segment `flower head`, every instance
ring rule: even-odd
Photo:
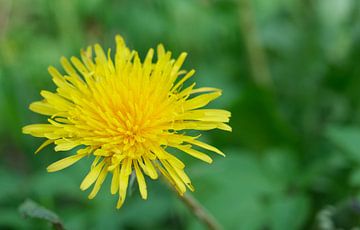
[[[80,186],[83,191],[94,185],[89,198],[95,197],[107,175],[111,173],[111,194],[119,194],[117,208],[121,207],[125,199],[130,174],[136,175],[140,193],[143,199],[147,199],[147,190],[144,174],[156,180],[159,172],[166,177],[181,195],[186,191],[186,187],[193,191],[192,183],[184,170],[185,164],[172,153],[177,150],[209,163],[213,160],[200,150],[207,150],[223,155],[220,150],[199,140],[197,136],[188,136],[185,130],[202,130],[219,129],[231,131],[231,127],[226,124],[229,120],[230,112],[216,109],[201,109],[207,104],[221,95],[221,90],[213,88],[195,88],[195,83],[185,86],[184,82],[194,74],[194,70],[188,71],[180,70],[187,54],[183,52],[176,60],[171,58],[171,54],[160,44],[157,48],[157,60],[153,62],[154,50],[150,49],[142,63],[136,51],[129,50],[121,36],[116,36],[116,52],[113,60],[109,49],[107,53],[97,44],[81,52],[81,60],[73,56],[69,61],[65,58],[60,59],[66,74],[62,74],[52,66],[48,69],[57,88],[55,92],[41,91],[43,100],[32,103],[29,108],[35,112],[49,117],[46,124],[34,124],[23,127],[23,132],[38,137],[43,137],[47,139],[36,152],[54,142],[56,151],[68,151],[78,146],[76,153],[52,164],[46,169],[50,172],[61,170],[75,163],[86,156],[95,157],[90,169]],[[91,55],[94,49],[95,55]]]

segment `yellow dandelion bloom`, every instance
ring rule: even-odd
[[[48,139],[39,147],[36,153],[48,145],[54,143],[56,151],[67,151],[80,146],[75,154],[62,159],[48,166],[47,171],[52,172],[61,170],[72,165],[86,156],[95,157],[90,169],[80,186],[83,191],[94,185],[89,198],[94,198],[108,174],[112,175],[110,192],[114,194],[119,193],[117,208],[121,207],[125,199],[130,175],[136,176],[141,197],[147,200],[147,189],[144,174],[157,180],[159,172],[165,176],[182,196],[187,188],[193,191],[193,187],[189,178],[184,171],[185,164],[173,154],[176,149],[208,163],[212,162],[211,158],[200,150],[208,150],[223,155],[220,150],[199,140],[197,136],[186,135],[186,130],[204,130],[219,129],[231,131],[231,127],[227,123],[231,114],[227,111],[215,109],[201,109],[222,94],[217,88],[195,88],[195,83],[184,86],[185,82],[196,72],[180,70],[187,54],[183,52],[176,60],[171,58],[171,52],[165,50],[162,44],[158,45],[156,53],[157,60],[153,62],[154,50],[150,49],[142,63],[137,52],[129,49],[121,36],[116,36],[116,53],[112,60],[110,48],[106,54],[99,44],[81,51],[81,60],[75,57],[60,59],[66,74],[62,74],[52,66],[48,69],[57,88],[55,93],[44,90],[40,93],[44,99],[30,104],[30,110],[49,117],[46,124],[34,124],[23,127],[23,133]]]

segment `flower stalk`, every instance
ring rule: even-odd
[[[212,230],[221,230],[223,229],[216,219],[215,218],[208,210],[204,208],[198,200],[190,194],[186,192],[183,196],[179,195],[180,200],[186,205],[193,215],[207,227],[207,229]]]

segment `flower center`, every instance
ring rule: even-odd
[[[143,136],[142,138],[141,132],[139,129],[138,125],[136,125],[130,130],[128,130],[124,133],[123,138],[124,150],[126,150],[135,145],[139,143],[141,143],[145,142],[145,138]]]
[[[128,120],[127,119],[125,130],[122,132],[120,132],[120,138],[122,139],[122,143],[120,143],[120,150],[122,155],[126,155],[129,157],[133,158],[137,158],[145,154],[146,144],[147,140],[146,135],[149,132],[142,126],[137,125],[139,124],[133,124]]]

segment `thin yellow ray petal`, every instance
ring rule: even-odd
[[[178,73],[185,60],[187,56],[187,53],[185,52],[181,53],[180,55],[175,62],[172,67],[169,80],[172,82],[174,82],[176,79],[178,75]]]
[[[216,91],[218,92],[204,94],[200,95],[188,100],[184,103],[184,110],[188,110],[195,109],[206,106],[208,103],[214,100],[220,96],[221,96],[221,91]]]
[[[105,53],[103,49],[99,44],[95,44],[94,48],[96,56],[102,63],[106,63],[107,61]]]
[[[130,167],[131,170],[131,166],[132,162],[130,159],[125,159],[123,163],[120,171],[119,182],[119,197],[117,205],[117,209],[121,208],[126,198],[126,195],[128,186],[129,176],[130,175],[128,172]]]
[[[45,90],[43,90],[39,93],[47,100],[47,102],[51,105],[56,109],[61,111],[65,111],[69,110],[74,106],[73,103],[72,103],[59,95]]]
[[[119,188],[119,166],[118,166],[114,168],[113,173],[111,184],[111,194],[116,194]]]
[[[137,160],[134,160],[133,162],[137,179],[140,192],[142,199],[147,199],[147,188],[146,184],[145,179],[141,171],[137,162]]]
[[[29,109],[34,112],[45,115],[49,115],[50,116],[55,114],[59,112],[54,106],[47,103],[43,101],[38,101],[30,104]]]
[[[89,71],[93,71],[95,67],[95,66],[92,60],[92,47],[90,46],[85,50],[81,50],[80,55],[81,53],[81,58],[83,62]]]
[[[89,173],[87,175],[83,180],[80,186],[81,191],[82,190],[86,190],[87,189],[95,182],[99,175],[105,163],[104,161],[103,161],[99,163],[99,164],[92,168],[91,169]]]
[[[186,52],[182,52],[175,62],[173,66],[172,72],[178,72],[183,64],[188,54]]]
[[[56,127],[50,124],[33,124],[31,125],[24,126],[22,129],[22,132],[25,134],[30,134],[36,137],[44,137],[45,135],[45,134],[54,132],[59,129]]]
[[[212,163],[212,159],[207,155],[206,154],[193,149],[191,147],[182,145],[174,146],[176,148],[177,148],[182,151],[190,155],[203,161],[208,163]]]
[[[160,160],[162,164],[165,168],[168,173],[168,174],[173,180],[182,195],[186,190],[186,188],[184,184],[184,183],[175,171],[165,160]]]
[[[141,159],[143,158],[139,158],[138,161],[138,163],[140,167],[145,174],[149,176],[149,173],[147,168],[143,160]]]
[[[96,156],[110,156],[111,153],[108,151],[102,149],[99,149],[95,150],[93,154]]]
[[[167,161],[170,162],[171,162],[171,164],[180,169],[181,169],[185,168],[185,164],[179,159],[171,154],[168,154],[168,158]]]
[[[111,159],[113,159],[112,162],[112,166],[111,164],[108,168],[109,171],[115,170],[113,169],[119,166],[118,165],[126,158],[126,155],[122,155],[120,156],[116,155]]]
[[[166,170],[166,169],[163,168],[160,164],[161,163],[156,163],[156,168],[158,168],[166,180],[168,182],[175,188],[179,195],[183,195],[182,191],[180,189],[177,185],[174,180]]]
[[[146,168],[147,171],[151,179],[157,179],[158,177],[158,175],[155,168],[154,167],[151,161],[146,157],[144,157],[144,161]]]
[[[91,75],[91,71],[90,73],[89,71],[83,63],[76,57],[71,57],[71,61],[73,64],[81,74],[84,78],[88,86],[92,86],[93,77],[92,79]],[[89,65],[91,65],[90,63]]]
[[[96,196],[100,189],[102,184],[103,184],[104,181],[108,172],[106,168],[107,167],[103,167],[101,171],[99,176],[96,181],[93,189],[87,198],[92,199]]]
[[[121,208],[125,200],[125,198],[124,198],[119,195],[119,198],[118,199],[116,208],[119,209]]]
[[[198,110],[193,110],[187,111],[182,114],[175,119],[178,120],[194,120],[212,122],[229,122],[229,118],[231,115],[231,113],[225,110],[207,109],[196,109]]]
[[[91,169],[92,169],[97,166],[95,165],[98,165],[99,161],[103,158],[100,156],[96,156],[94,160],[91,165]]]
[[[190,93],[190,94],[201,93],[216,92],[221,91],[220,89],[211,87],[200,87],[202,88],[193,89]]]
[[[186,142],[200,147],[211,151],[219,154],[220,155],[225,156],[225,154],[221,151],[215,147],[201,141],[197,140],[196,140],[192,137],[186,136],[182,136],[181,139]]]
[[[228,125],[223,123],[219,123],[217,127],[217,128],[222,130],[231,132],[232,130],[232,128]]]
[[[53,66],[49,66],[48,69],[49,74],[54,78],[61,79],[63,79],[63,75],[54,67]]]
[[[153,150],[157,155],[158,159],[165,159],[172,162],[176,167],[181,168],[181,169],[185,167],[184,163],[176,157],[174,155],[170,154],[164,149],[161,147],[157,147],[153,146]],[[179,145],[181,143],[180,141]],[[179,136],[180,138],[180,135]]]
[[[172,88],[171,92],[175,91],[177,89],[187,80],[195,74],[195,70],[193,69],[191,70],[183,77],[182,78],[182,79],[178,81],[174,87]]]
[[[61,170],[68,167],[72,165],[78,161],[82,158],[84,157],[84,155],[76,154],[77,155],[70,156],[62,159],[53,163],[47,167],[47,171],[49,172],[53,172]]]
[[[72,66],[70,62],[69,62],[67,58],[63,57],[61,57],[60,62],[67,74],[73,77],[79,77],[76,71]]]
[[[220,122],[216,122],[200,121],[180,121],[172,124],[172,129],[177,130],[191,129],[196,130],[209,130],[219,128],[217,129],[222,129],[227,131],[231,131],[231,127],[230,127],[227,125],[224,126],[224,124]]]
[[[36,154],[42,150],[43,149],[50,144],[54,142],[54,140],[47,140],[41,144],[39,148],[38,146],[38,148],[35,152],[35,154]]]
[[[152,61],[154,54],[154,49],[149,49],[149,50],[145,58],[143,66],[143,74],[146,76],[150,75],[150,74],[152,67]]]
[[[70,99],[72,98],[72,94],[77,93],[74,86],[67,81],[66,81],[65,77],[61,75],[57,69],[52,66],[51,65],[48,69],[48,71],[52,77],[53,82],[58,86],[57,91],[60,95]]]
[[[70,150],[74,148],[80,144],[78,141],[74,141],[65,139],[59,139],[55,141],[55,151],[66,151]]]
[[[172,162],[168,161],[163,162],[167,165],[172,168],[179,177],[191,191],[193,191],[195,190],[192,184],[190,179],[184,171],[184,170],[177,167],[175,167],[177,166],[170,163]]]
[[[163,45],[164,44],[159,44],[157,47],[157,51],[158,59],[162,58],[165,54],[165,49]]]
[[[177,98],[182,98],[187,99],[190,95],[191,91],[192,91],[196,84],[197,83],[192,83],[191,85],[184,89],[179,92],[178,92],[177,96],[179,97]]]

